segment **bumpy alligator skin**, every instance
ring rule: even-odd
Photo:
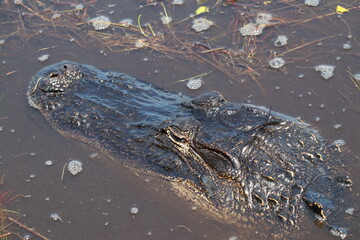
[[[323,137],[306,123],[291,117],[255,105],[230,103],[218,92],[208,92],[194,98],[183,95],[164,91],[152,85],[122,73],[102,71],[90,66],[71,62],[63,62],[42,68],[33,78],[28,89],[28,98],[30,105],[39,110],[55,129],[69,137],[74,137],[95,145],[123,164],[141,171],[154,173],[182,186],[182,190],[187,189],[187,196],[200,201],[200,205],[209,207],[225,218],[235,221],[241,219],[247,221],[283,222],[287,226],[297,226],[302,216],[311,214],[316,216],[334,231],[344,233],[344,229],[331,225],[333,213],[343,204],[343,195],[347,192],[352,181],[346,176],[338,176],[341,165],[341,149],[337,146],[328,145]]]

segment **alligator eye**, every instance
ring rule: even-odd
[[[228,177],[231,175],[231,171],[235,168],[231,165],[231,161],[228,157],[221,153],[213,150],[212,149],[202,148],[203,149],[198,149],[198,152],[204,161],[212,168],[221,176],[224,177]]]
[[[186,142],[186,138],[183,138],[176,135],[170,131],[168,133],[170,138],[174,141],[177,142],[181,143],[185,143]]]
[[[57,73],[53,72],[49,74],[49,78],[52,78],[57,77],[60,75]]]

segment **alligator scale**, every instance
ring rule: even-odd
[[[304,215],[312,215],[326,226],[340,235],[346,233],[337,219],[337,211],[343,212],[343,197],[349,190],[352,181],[341,172],[341,158],[343,154],[339,146],[331,145],[306,123],[291,117],[271,111],[267,108],[246,104],[231,103],[225,100],[222,95],[216,92],[208,92],[194,98],[184,95],[164,91],[150,84],[122,73],[102,71],[91,66],[68,62],[62,62],[42,68],[33,78],[28,89],[28,98],[30,105],[39,110],[55,129],[66,136],[80,139],[96,146],[107,153],[114,159],[131,168],[156,174],[179,186],[180,193],[198,201],[200,205],[205,206],[224,218],[234,222],[242,220],[271,222],[276,226],[280,221],[286,227],[297,226]]]

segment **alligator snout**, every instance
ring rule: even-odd
[[[77,65],[67,62],[63,62],[54,66],[54,65],[50,67],[37,75],[33,80],[34,81],[32,89],[30,89],[30,95],[34,94],[36,91],[38,89],[46,93],[59,93],[64,92],[69,85],[74,81],[81,79],[83,76],[81,69]]]

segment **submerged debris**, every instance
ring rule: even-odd
[[[288,41],[288,37],[284,35],[280,35],[275,39],[274,44],[274,46],[279,47],[284,46],[286,45]]]
[[[197,32],[205,31],[206,30],[210,28],[210,27],[215,23],[207,19],[203,18],[195,18],[193,21],[193,23],[192,28]]]
[[[105,16],[101,15],[103,16],[100,16],[93,18],[87,21],[90,22],[91,22],[95,30],[102,30],[106,29],[111,25],[111,21],[110,21],[109,17]]]
[[[276,69],[283,67],[285,65],[285,61],[284,59],[279,57],[274,57],[276,58],[271,59],[269,62],[270,67]]]
[[[78,160],[71,160],[68,164],[67,169],[68,167],[68,171],[73,175],[76,175],[80,173],[83,169],[82,164],[83,163]]]
[[[317,65],[315,68],[315,71],[320,71],[321,75],[324,79],[328,79],[333,76],[333,72],[335,68],[336,67],[332,65],[328,65],[322,64],[321,65]]]

